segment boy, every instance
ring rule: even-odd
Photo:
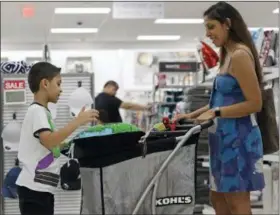
[[[28,81],[30,89],[34,95],[34,101],[28,109],[23,122],[19,146],[18,157],[20,161],[23,165],[22,170],[17,180],[20,211],[22,215],[40,215],[38,214],[50,215],[54,215],[54,193],[59,181],[59,174],[60,168],[59,164],[60,148],[64,140],[69,136],[80,126],[96,120],[98,113],[96,110],[88,110],[82,109],[77,117],[62,129],[54,131],[53,123],[47,106],[48,102],[57,103],[61,92],[61,80],[60,69],[49,63],[45,62],[39,62],[32,66],[28,76]]]

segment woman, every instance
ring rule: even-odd
[[[215,79],[212,94],[210,100],[209,105],[189,114],[185,114],[177,116],[178,120],[184,118],[189,119],[194,118],[199,121],[214,119],[215,124],[209,130],[210,160],[210,190],[211,201],[217,215],[234,214],[251,214],[250,197],[250,191],[262,190],[264,186],[263,166],[262,160],[263,154],[261,134],[255,118],[255,113],[260,111],[262,106],[262,100],[260,86],[262,79],[261,68],[257,52],[250,34],[243,19],[237,10],[229,4],[224,2],[219,2],[205,11],[204,15],[206,31],[207,35],[220,50],[220,69],[219,73]]]

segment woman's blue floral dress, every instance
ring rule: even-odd
[[[263,171],[263,148],[261,134],[255,118],[254,114],[239,118],[215,118],[215,124],[209,130],[210,160],[210,189],[217,192],[239,192],[261,190],[265,187]],[[210,108],[227,106],[244,101],[245,98],[239,85],[236,79],[229,74],[219,74],[215,79],[212,94],[210,100]]]

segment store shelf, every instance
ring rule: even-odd
[[[157,89],[182,89],[188,87],[195,86],[193,85],[166,85],[168,86],[164,86]]]
[[[175,105],[178,103],[176,102],[154,102],[154,104],[165,106],[170,106]]]

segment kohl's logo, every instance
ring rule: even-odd
[[[166,206],[171,205],[188,204],[190,204],[194,201],[193,200],[192,196],[172,196],[168,197],[158,198],[156,201],[156,207]]]

